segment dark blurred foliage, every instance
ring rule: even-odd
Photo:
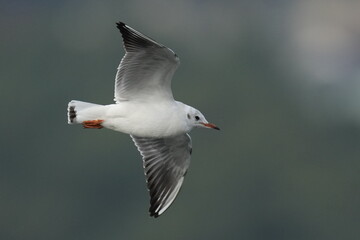
[[[360,218],[360,162],[360,97],[359,4],[355,1],[273,1],[207,1],[185,0],[170,2],[161,0],[151,1],[6,1],[0,9],[0,77],[1,136],[0,167],[0,239],[87,239],[275,239],[358,239]],[[191,166],[182,190],[173,205],[159,219],[152,219],[147,215],[148,199],[140,156],[129,137],[123,134],[106,130],[85,130],[78,126],[67,126],[66,112],[67,102],[74,99],[105,104],[112,103],[115,71],[123,53],[120,35],[115,27],[115,21],[123,21],[173,49],[181,57],[181,65],[174,77],[173,86],[175,98],[201,110],[209,120],[220,126],[221,132],[200,130],[192,131],[194,152]]]

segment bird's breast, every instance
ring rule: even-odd
[[[130,104],[127,106],[116,106],[111,110],[108,118],[104,126],[114,130],[140,137],[153,137],[157,138],[175,136],[187,132],[186,124],[184,118],[176,105],[168,104]]]

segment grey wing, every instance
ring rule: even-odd
[[[192,150],[191,139],[188,133],[174,137],[168,138],[148,138],[131,136],[143,158],[143,164],[147,182],[147,186],[150,194],[150,206],[149,211],[151,216],[157,217],[163,213],[171,204],[173,202],[179,191],[190,163],[191,152]]]
[[[179,59],[175,53],[170,49],[158,43],[152,39],[133,29],[121,22],[117,23],[117,27],[121,32],[126,53],[119,65],[115,81],[115,100],[116,102],[135,99],[147,100],[157,98],[173,99],[171,88],[171,79],[179,63]]]

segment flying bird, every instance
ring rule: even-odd
[[[117,22],[117,27],[122,35],[125,54],[120,63],[115,79],[115,104],[103,105],[74,100],[70,101],[68,105],[68,124],[82,124],[83,128],[96,129],[106,128],[130,135],[143,159],[143,165],[150,197],[150,206],[149,210],[150,216],[157,217],[163,213],[173,202],[181,187],[190,162],[192,147],[191,139],[188,133],[195,127],[220,130],[217,126],[208,122],[200,111],[173,98],[171,87],[171,79],[180,62],[178,57],[172,50],[121,22]]]

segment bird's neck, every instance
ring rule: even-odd
[[[188,105],[178,101],[176,101],[177,104],[179,109],[178,112],[181,115],[179,116],[182,120],[183,118],[184,128],[185,128],[187,133],[191,131],[194,126],[188,121],[187,117],[187,113],[189,113],[192,108],[192,107]]]

